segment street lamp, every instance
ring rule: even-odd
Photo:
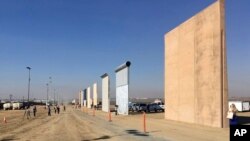
[[[54,106],[55,104],[55,91],[56,91],[54,87]]]
[[[48,104],[48,98],[49,86],[48,88],[49,84],[47,83],[46,82],[47,90],[47,103],[45,104]]]
[[[29,70],[29,74],[28,85],[28,107],[29,105],[29,101],[30,87],[30,79],[31,81],[30,77],[30,73],[31,67],[25,67]]]

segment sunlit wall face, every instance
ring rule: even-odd
[[[119,114],[128,115],[128,100],[129,88],[128,83],[129,85],[129,67],[126,67],[116,72],[116,105],[118,105],[118,112]]]
[[[168,119],[180,121],[215,127],[228,127],[228,119],[226,119],[228,93],[227,78],[227,71],[225,37],[224,12],[224,3],[221,1],[217,1],[211,5],[172,30],[165,35],[165,98],[166,108],[165,117]]]
[[[98,102],[97,104],[98,100],[97,102],[98,97],[97,90],[97,83],[94,83],[93,86],[93,105],[96,106],[97,106]]]
[[[92,101],[91,96],[91,88],[89,86],[87,89],[87,108],[91,108]]]
[[[109,86],[110,88],[109,83],[109,76],[104,76],[106,77],[102,78],[102,111],[109,112],[110,104],[110,95]]]

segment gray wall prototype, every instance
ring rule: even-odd
[[[116,72],[116,105],[118,105],[118,114],[127,115],[128,115],[128,103],[129,85],[129,70],[130,62],[126,62],[117,68],[115,72]]]

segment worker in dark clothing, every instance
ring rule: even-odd
[[[57,108],[58,107],[54,106],[54,111],[55,115],[57,112]]]
[[[51,116],[51,110],[49,105],[48,108],[48,116]]]
[[[59,115],[60,111],[60,107],[61,106],[57,105],[57,112]]]
[[[35,118],[36,116],[37,109],[35,105],[34,105],[33,110],[33,114]]]
[[[64,107],[64,111],[66,111],[66,108],[64,104],[63,109]]]

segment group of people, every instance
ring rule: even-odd
[[[60,106],[58,105],[56,106],[54,106],[54,113],[57,114],[55,113],[59,114],[60,112]],[[48,106],[48,116],[51,116],[51,106]],[[66,111],[66,108],[64,104],[63,106],[63,110]]]
[[[238,124],[237,116],[236,114],[238,111],[235,105],[236,104],[231,104],[229,108],[229,110],[227,114],[227,117],[230,121],[230,125],[234,125]],[[24,118],[26,115],[27,119],[29,119],[31,118],[31,107],[27,106],[25,108]],[[60,112],[60,106],[58,105],[56,106],[54,106],[54,113],[57,114],[55,113],[59,114]],[[35,104],[33,107],[32,105],[33,116],[36,117],[36,115],[37,109]],[[48,116],[51,116],[51,108],[52,107],[48,106]],[[66,108],[64,104],[63,106],[63,110],[66,111]]]
[[[24,114],[23,118],[27,117],[25,118],[29,119],[31,118],[31,114],[33,111],[33,117],[36,117],[37,109],[36,105],[32,106],[27,106],[26,105]],[[60,106],[58,105],[56,106],[54,106],[54,111],[56,115],[56,113],[59,114],[60,112]],[[47,107],[48,109],[48,116],[51,116],[51,106],[49,106]],[[63,106],[63,110],[66,111],[66,108],[64,104]],[[46,109],[46,106],[45,108]]]
[[[31,107],[27,106],[25,108],[24,118],[26,115],[27,119],[29,119],[31,118]],[[36,118],[36,115],[37,109],[35,104],[32,108],[34,118],[35,116]]]

